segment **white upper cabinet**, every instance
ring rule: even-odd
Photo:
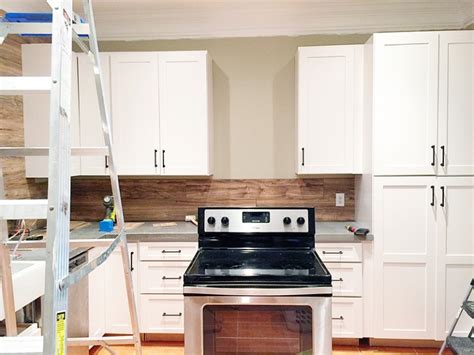
[[[104,147],[105,145],[97,94],[94,71],[92,62],[88,56],[84,54],[78,54],[79,91],[80,103],[79,102],[80,116],[80,139],[82,147]],[[81,156],[81,175],[104,175],[108,174],[107,163],[105,156]],[[106,104],[110,114],[110,55],[101,53],[100,58],[103,77],[104,89],[106,97]]]
[[[354,154],[359,149],[354,146],[354,127],[360,127],[355,121],[361,119],[360,113],[362,108],[361,101],[363,62],[362,64],[363,46],[338,46],[302,47],[298,48],[296,63],[297,149],[297,174],[354,173],[355,168]]]
[[[439,125],[438,140],[439,148],[438,175],[474,175],[474,52],[474,31],[449,31],[440,33],[439,103]]]
[[[159,52],[159,96],[160,146],[161,174],[166,175],[212,175],[212,158],[210,154],[212,145],[212,108],[209,100],[212,96],[212,86],[210,61],[206,51],[195,51],[185,52]]]
[[[436,175],[437,119],[438,72],[438,32],[423,32],[421,33],[408,33],[376,34],[373,38],[374,62],[373,111],[374,139],[374,175]]]
[[[49,128],[50,94],[48,93],[23,94],[24,137],[25,141],[25,147],[49,147]],[[22,47],[22,66],[23,76],[51,76],[51,44],[24,44]],[[78,95],[77,72],[77,56],[73,54],[72,60],[71,101],[71,119],[70,123],[71,137],[71,147],[80,147],[79,130]],[[48,156],[32,156],[25,158],[25,163],[26,177],[33,178],[48,178]],[[80,157],[72,157],[71,175],[80,175]]]
[[[111,90],[113,134],[117,168],[119,174],[126,175],[153,175],[159,173],[159,120],[158,69],[158,54],[154,52],[123,52],[111,54]]]

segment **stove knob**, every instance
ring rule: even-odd
[[[297,220],[297,224],[302,225],[305,223],[305,219],[302,217],[298,217]]]
[[[227,226],[228,226],[229,222],[229,221],[228,217],[222,217],[221,220],[222,225]]]
[[[291,218],[289,217],[285,217],[283,218],[283,222],[286,226],[287,225],[291,224]]]
[[[207,219],[208,224],[214,225],[216,221],[214,217],[213,218],[212,216]]]

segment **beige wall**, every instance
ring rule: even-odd
[[[215,178],[295,178],[295,141],[294,58],[297,46],[349,44],[362,44],[368,39],[370,35],[319,35],[317,36],[191,40],[121,41],[101,42],[101,51],[133,51],[190,50],[207,49],[213,60],[214,94],[215,150]]]

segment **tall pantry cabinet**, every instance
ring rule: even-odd
[[[372,105],[373,125],[373,217],[374,247],[374,336],[378,338],[444,339],[468,284],[474,275],[474,149],[474,30],[437,32],[376,34],[367,45],[373,56],[373,101]],[[466,335],[471,325],[467,319],[462,319],[459,334]]]

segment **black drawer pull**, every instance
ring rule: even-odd
[[[442,186],[440,188],[442,192],[442,194],[440,206],[443,207],[445,206],[445,188],[446,187]]]
[[[182,316],[182,312],[176,313],[169,313],[163,312],[162,316],[167,317],[180,317]]]
[[[162,253],[181,253],[181,250],[162,250]]]
[[[162,150],[162,168],[165,168],[165,150]]]
[[[435,158],[436,160],[435,156],[436,154],[435,145],[433,145],[431,146],[432,152],[432,159],[431,166],[435,166]]]
[[[340,279],[334,279],[331,281],[335,282],[335,281],[339,282],[343,282],[343,278],[338,278]]]
[[[181,276],[177,277],[170,277],[164,276],[163,275],[162,280],[181,280],[182,278]]]
[[[105,156],[105,168],[109,168],[108,160],[108,156]]]
[[[133,258],[134,252],[132,252],[134,251],[130,252],[130,271],[132,272],[134,271],[133,262]]]
[[[322,251],[322,254],[338,254],[342,255],[343,253],[343,251],[331,252],[326,251]]]
[[[445,165],[445,146],[443,145],[439,148],[441,148],[441,155],[442,153],[441,162],[440,164],[443,168]]]
[[[344,317],[342,316],[338,316],[340,317],[333,317],[332,320],[344,320]]]
[[[433,206],[435,205],[435,187],[434,185],[430,185],[432,186],[430,187],[432,191],[432,199],[430,205]]]
[[[154,153],[154,166],[155,168],[158,167],[157,160],[157,151],[155,148]]]
[[[304,166],[305,164],[305,150],[304,148],[300,148],[302,149],[302,164],[300,165]]]

